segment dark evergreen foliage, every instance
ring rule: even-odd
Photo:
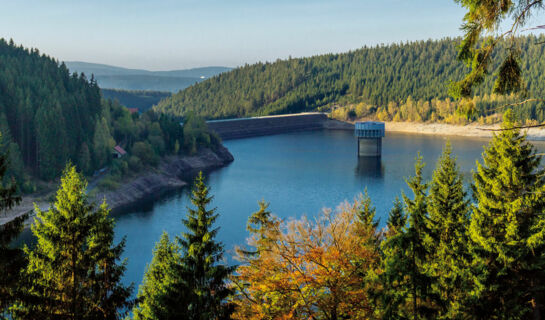
[[[11,164],[7,171],[15,177],[24,191],[29,192],[33,191],[32,176],[47,180],[57,178],[68,161],[72,161],[85,174],[91,174],[96,170],[111,165],[114,175],[120,175],[129,169],[129,164],[135,169],[155,164],[161,156],[183,151],[192,152],[203,146],[214,146],[220,141],[211,136],[205,124],[201,125],[198,118],[186,119],[191,129],[191,122],[199,123],[199,132],[187,131],[185,136],[179,120],[166,115],[159,115],[150,110],[142,114],[132,114],[116,101],[102,100],[100,91],[93,77],[88,80],[84,74],[70,74],[64,64],[42,54],[36,49],[26,49],[11,42],[0,39],[0,128],[5,134],[0,143],[0,151],[10,151]],[[146,150],[146,158],[137,157],[127,158],[120,162],[112,163],[113,146],[119,145],[131,154],[133,146],[138,143]],[[181,145],[185,141],[190,141],[189,151]]]
[[[430,186],[430,191],[428,199],[428,205],[429,217],[428,221],[429,235],[425,242],[429,249],[428,268],[430,274],[434,276],[435,283],[432,284],[432,290],[439,298],[437,306],[438,310],[437,319],[452,319],[459,318],[466,306],[466,296],[472,285],[468,284],[469,274],[469,268],[471,260],[468,246],[469,240],[468,229],[470,220],[469,201],[466,196],[462,178],[455,160],[452,155],[451,145],[448,141],[442,155],[438,161]]]
[[[133,311],[133,316],[135,320],[152,320],[156,319],[167,320],[183,319],[187,312],[187,302],[184,291],[178,291],[178,289],[184,286],[179,285],[180,280],[180,276],[177,272],[181,257],[179,247],[174,243],[170,241],[167,233],[163,233],[160,240],[155,247],[151,263],[147,266],[143,281],[138,293],[138,302]]]
[[[174,243],[169,240],[168,235],[164,233],[155,248],[152,262],[147,268],[143,283],[139,292],[139,301],[134,310],[134,315],[136,320],[153,319],[186,319],[190,320],[229,319],[234,309],[233,305],[226,300],[233,294],[232,290],[227,284],[228,278],[235,269],[222,263],[224,249],[222,244],[215,240],[218,229],[211,228],[217,218],[216,209],[207,209],[213,197],[209,195],[209,190],[205,183],[201,172],[197,177],[192,192],[191,201],[195,208],[188,208],[188,213],[186,218],[182,220],[188,231],[184,233],[182,237],[177,237]]]
[[[25,248],[25,254],[28,261],[22,285],[24,292],[19,295],[14,311],[15,319],[70,319],[74,320],[87,319],[122,319],[131,305],[130,299],[132,288],[121,285],[121,278],[125,270],[125,262],[118,263],[124,247],[124,241],[116,245],[113,242],[114,222],[105,203],[97,210],[88,202],[86,192],[87,183],[74,167],[69,165],[64,172],[54,205],[46,213],[36,208],[37,218],[31,229],[37,240],[36,248]]]
[[[472,296],[475,300],[473,317],[478,319],[503,318],[515,319],[542,318],[544,313],[545,271],[545,218],[542,214],[545,210],[545,171],[541,166],[541,156],[536,154],[535,147],[526,141],[526,137],[518,129],[514,129],[513,114],[508,111],[504,116],[503,131],[494,137],[483,154],[483,161],[477,163],[477,171],[473,174],[474,181],[473,192],[475,201],[470,227],[471,249],[475,289]]]
[[[192,320],[229,319],[231,314],[234,310],[232,305],[225,300],[232,294],[232,289],[227,286],[226,281],[235,268],[222,264],[223,254],[223,245],[215,240],[218,230],[211,228],[218,216],[215,209],[207,209],[214,197],[210,196],[201,171],[195,181],[195,186],[192,192],[191,201],[195,209],[188,208],[187,218],[182,221],[188,230],[178,241],[182,251],[182,260],[180,271],[183,280],[183,284],[188,300],[186,319]]]
[[[403,210],[403,205],[401,201],[396,197],[393,208],[390,210],[386,224],[389,232],[394,233],[400,230],[406,225],[406,217]]]
[[[117,100],[121,104],[129,108],[137,108],[140,112],[144,112],[148,110],[162,99],[169,97],[172,94],[169,92],[160,91],[138,90],[105,89],[101,89],[102,94],[105,99],[113,100]]]
[[[402,238],[405,243],[403,246],[407,251],[410,263],[408,269],[409,286],[407,293],[412,305],[412,314],[414,319],[424,318],[429,319],[433,318],[436,311],[436,306],[435,302],[437,298],[432,290],[433,276],[429,272],[427,263],[429,262],[430,248],[426,246],[425,239],[429,236],[430,232],[428,225],[428,202],[427,191],[429,184],[423,181],[422,171],[424,164],[419,154],[415,166],[415,176],[407,180],[407,183],[414,195],[414,199],[411,199],[407,196],[403,194],[405,204],[408,217],[408,224]]]
[[[26,49],[0,38],[0,117],[6,117],[12,139],[18,144],[24,164],[40,177],[48,179],[53,178],[61,172],[69,159],[76,159],[83,143],[91,144],[96,120],[102,109],[99,89],[93,78],[89,80],[83,75],[70,75],[66,66],[49,57],[43,55],[36,49]]]
[[[11,242],[19,235],[23,228],[23,224],[28,215],[26,214],[15,219],[10,222],[0,226],[0,270],[2,270],[2,275],[0,278],[0,319],[6,319],[9,306],[16,300],[18,296],[21,277],[19,272],[27,265],[21,248],[15,248],[11,246]],[[0,183],[0,216],[6,209],[7,211],[22,200],[17,194],[17,188],[13,180],[8,184]],[[8,155],[5,153],[0,153],[0,181],[3,181],[6,174],[8,163]]]
[[[371,228],[375,229],[378,227],[379,221],[375,220],[376,210],[372,205],[372,203],[367,191],[365,188],[364,193],[359,201],[358,219],[366,228]]]

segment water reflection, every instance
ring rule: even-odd
[[[186,188],[184,187],[170,190],[164,190],[164,191],[149,195],[131,204],[119,207],[115,209],[111,210],[111,215],[117,218],[125,216],[129,213],[135,216],[144,220],[147,219],[152,218],[154,212],[154,208],[161,203],[167,202],[182,196]]]
[[[356,176],[360,177],[369,178],[375,178],[379,179],[383,178],[384,174],[384,166],[381,157],[358,157],[358,162],[355,170]]]

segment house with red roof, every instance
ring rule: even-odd
[[[120,158],[127,154],[127,153],[121,146],[117,145],[113,148],[112,154],[114,158]]]

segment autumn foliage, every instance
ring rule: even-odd
[[[237,257],[242,263],[233,279],[234,284],[238,287],[238,293],[234,299],[237,305],[236,319],[363,319],[373,312],[365,282],[367,275],[375,269],[379,260],[376,237],[377,233],[375,225],[367,225],[358,218],[362,205],[360,200],[352,204],[344,203],[336,211],[324,210],[323,214],[314,221],[304,217],[298,220],[284,221],[271,215],[267,210],[267,204],[261,203],[261,210],[253,215],[250,220],[249,230],[251,235],[247,243],[253,251],[241,248],[237,249]]]

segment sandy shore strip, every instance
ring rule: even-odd
[[[483,138],[491,138],[494,132],[480,129],[498,129],[501,125],[482,125],[473,123],[468,125],[456,125],[436,123],[423,123],[401,122],[385,122],[386,132],[397,132],[423,134],[453,136],[459,136]],[[545,141],[545,128],[530,128],[522,130],[527,132],[527,136],[528,140],[537,141]]]

